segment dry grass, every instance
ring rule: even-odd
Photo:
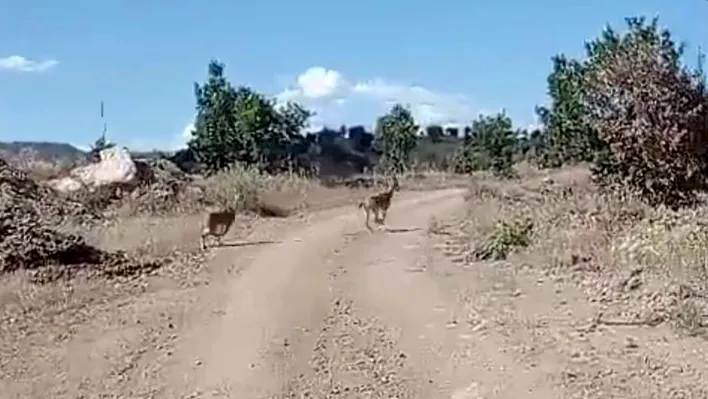
[[[116,205],[114,189],[75,193],[70,196],[81,201],[93,209],[106,209],[111,206],[111,216],[117,218],[141,216],[148,214],[155,216],[169,216],[198,213],[207,205],[231,205],[241,211],[268,217],[284,217],[300,212],[323,209],[345,205],[370,191],[364,188],[326,187],[317,180],[303,177],[297,174],[267,175],[252,167],[238,165],[206,179],[197,178],[193,184],[182,188],[180,195],[147,195],[137,199],[126,196]],[[403,190],[427,190],[457,186],[463,186],[468,183],[468,178],[432,170],[409,172],[399,178]],[[67,173],[74,165],[68,162],[50,162],[39,159],[30,151],[6,160],[14,166],[26,171],[37,181],[45,181]],[[240,194],[241,201],[232,204],[236,194]]]
[[[225,205],[239,193],[243,199],[238,203],[232,205],[239,209],[266,216],[284,217],[298,212],[317,210],[346,205],[358,198],[366,195],[376,189],[352,188],[343,186],[335,187],[326,187],[316,180],[305,178],[296,174],[287,174],[275,176],[263,174],[252,168],[238,166],[211,177],[204,182],[205,191],[209,202]],[[404,174],[399,179],[403,190],[430,190],[465,185],[469,179],[442,172],[429,171]]]
[[[692,334],[706,334],[708,328],[708,225],[704,222],[708,216],[708,205],[676,212],[665,209],[652,209],[638,202],[600,195],[591,184],[587,167],[578,167],[548,172],[535,171],[527,167],[520,172],[521,179],[501,181],[479,176],[471,183],[468,198],[470,206],[463,227],[469,251],[479,250],[480,244],[492,242],[492,246],[504,247],[510,263],[535,265],[548,273],[571,273],[594,301],[611,305],[617,316],[627,320],[668,320]],[[534,224],[527,242],[516,236],[522,245],[508,245],[509,237],[513,238],[527,221]],[[500,234],[501,225],[507,232]]]

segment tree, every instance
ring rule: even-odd
[[[459,136],[459,128],[451,126],[445,128],[446,135],[450,137],[458,138]]]
[[[207,81],[204,85],[194,84],[197,115],[195,122],[195,128],[192,133],[192,137],[188,143],[188,147],[192,152],[199,163],[203,164],[207,171],[216,171],[227,167],[235,162],[239,157],[239,149],[231,148],[229,144],[237,141],[237,123],[235,111],[235,101],[236,93],[234,89],[224,76],[224,65],[216,61],[209,63]]]
[[[389,113],[379,118],[377,122],[375,136],[375,146],[382,153],[381,166],[385,171],[395,173],[401,173],[410,166],[410,154],[417,144],[417,133],[419,128],[415,123],[415,121],[409,109],[399,104],[395,104],[389,112]]]
[[[705,85],[699,71],[693,73],[681,65],[683,47],[674,42],[669,30],[659,30],[657,18],[648,24],[644,18],[627,18],[628,32],[621,36],[608,27],[600,38],[587,45],[588,53],[593,57],[585,77],[587,107],[589,119],[608,146],[593,168],[594,179],[602,186],[629,188],[652,204],[664,204],[673,207],[693,201],[696,190],[704,189],[708,162],[708,104]]]
[[[348,132],[349,138],[353,143],[356,150],[360,152],[365,152],[369,151],[373,142],[374,137],[372,133],[367,132],[365,128],[360,125],[349,127]]]
[[[430,125],[426,127],[426,133],[428,137],[430,137],[432,143],[437,143],[441,141],[442,141],[442,137],[444,136],[444,129],[439,125]]]
[[[305,139],[301,134],[312,114],[298,104],[288,103],[278,107],[275,101],[245,86],[233,87],[224,74],[224,65],[216,61],[209,63],[207,81],[202,85],[195,83],[195,91],[197,115],[193,134],[188,146],[198,161],[203,164],[207,172],[214,172],[229,166],[237,162],[257,166],[272,171],[284,168],[288,162],[293,160],[293,148],[301,148],[296,143]]]
[[[471,128],[472,132],[469,138],[458,151],[455,157],[455,168],[458,173],[470,173],[476,170],[490,170],[499,177],[511,177],[513,173],[513,158],[517,145],[517,139],[513,129],[511,118],[504,112],[491,116],[480,116],[473,123]]]
[[[597,132],[589,123],[584,101],[584,74],[587,68],[587,64],[576,60],[570,59],[561,54],[552,58],[553,70],[547,79],[550,107],[537,107],[536,112],[542,123],[548,145],[539,166],[556,167],[566,163],[574,163],[593,160],[596,152],[603,148]]]

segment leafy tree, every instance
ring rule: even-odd
[[[410,110],[399,104],[395,104],[389,112],[389,113],[379,118],[377,122],[375,136],[375,146],[382,153],[381,166],[385,171],[395,173],[401,173],[410,166],[410,154],[417,144],[417,135],[419,127],[416,124]]]
[[[447,136],[456,138],[459,137],[459,128],[450,126],[450,127],[445,128],[445,131]]]
[[[197,115],[195,122],[195,128],[188,146],[198,162],[202,163],[208,171],[216,171],[227,167],[234,163],[239,158],[238,149],[229,146],[238,139],[237,122],[235,111],[235,103],[236,91],[224,75],[224,65],[213,60],[209,65],[207,82],[201,86],[196,82],[194,86]]]
[[[360,125],[356,125],[358,126],[353,126],[348,129],[349,140],[353,141],[354,147],[357,151],[366,152],[370,150],[373,142],[374,137],[372,133],[366,131],[366,129]]]
[[[213,172],[229,166],[237,162],[261,167],[273,171],[286,167],[293,157],[292,151],[296,148],[300,148],[297,143],[305,139],[300,133],[307,125],[308,118],[313,115],[298,104],[289,103],[280,107],[276,105],[275,101],[245,86],[233,87],[224,74],[224,65],[216,61],[209,63],[207,81],[202,85],[195,83],[195,91],[197,115],[193,134],[188,146],[198,161],[203,164],[208,172]]]
[[[535,129],[530,131],[526,130],[517,131],[518,144],[517,142],[517,152],[524,158],[534,160],[538,160],[538,157],[547,151],[544,133],[541,129]]]
[[[444,135],[444,129],[439,125],[430,125],[426,127],[426,133],[428,137],[430,137],[432,143],[439,143]]]
[[[513,158],[517,145],[517,138],[512,126],[511,118],[503,112],[492,116],[481,116],[473,122],[471,129],[472,133],[459,150],[455,160],[457,173],[469,173],[475,170],[490,170],[499,177],[513,177]]]
[[[677,206],[693,200],[696,190],[705,188],[708,147],[708,104],[705,87],[699,72],[691,72],[681,65],[682,47],[673,40],[669,31],[659,29],[656,17],[648,24],[644,18],[627,18],[628,32],[621,36],[608,27],[600,38],[586,45],[593,59],[586,74],[586,99],[589,118],[596,130],[601,133],[601,139],[609,144],[593,169],[595,180],[604,187],[629,187],[650,203]]]
[[[575,163],[585,161],[592,161],[596,152],[603,147],[597,132],[589,123],[584,101],[584,74],[588,64],[575,60],[569,59],[564,55],[558,55],[552,58],[553,70],[547,79],[550,107],[537,107],[536,111],[544,127],[545,140],[548,144],[546,151],[540,159],[540,165],[546,167],[556,167],[566,163]]]

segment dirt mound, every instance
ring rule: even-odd
[[[199,204],[204,198],[203,192],[199,187],[192,185],[193,179],[170,161],[165,159],[154,159],[152,160],[136,160],[139,183],[130,196],[133,208],[136,212],[153,214],[176,210],[176,205],[186,206]]]
[[[11,167],[0,159],[0,274],[23,269],[30,270],[36,281],[43,282],[63,277],[71,277],[82,271],[104,275],[110,277],[133,274],[146,269],[153,269],[159,266],[159,262],[142,262],[132,258],[123,252],[110,253],[89,245],[78,235],[61,233],[53,228],[58,220],[84,212],[80,204],[65,203],[49,189],[39,186],[22,172]],[[67,208],[66,204],[75,206]]]
[[[129,183],[123,183],[119,182],[101,185],[97,187],[83,188],[73,192],[69,195],[78,202],[98,212],[126,210],[131,214],[160,214],[184,210],[201,204],[204,197],[203,189],[194,184],[192,177],[182,171],[168,159],[156,159],[144,160],[133,160],[136,168],[135,179]]]
[[[38,184],[24,172],[11,166],[0,158],[0,199],[3,209],[10,204],[16,205],[21,204],[28,207],[41,216],[48,224],[60,224],[70,219],[79,222],[92,222],[102,219],[99,214],[91,211],[82,203],[60,195],[50,188]]]

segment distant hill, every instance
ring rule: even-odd
[[[19,156],[24,151],[30,151],[35,153],[37,158],[48,161],[61,160],[75,160],[85,157],[85,152],[67,143],[45,142],[17,141],[11,142],[0,142],[0,156],[11,157]]]
[[[86,156],[86,152],[66,143],[50,142],[16,141],[11,142],[0,142],[0,156],[11,158],[19,156],[24,151],[33,151],[38,159],[48,161],[54,161],[58,160],[71,161],[81,159]],[[130,151],[135,158],[158,158],[162,153],[158,151]]]

